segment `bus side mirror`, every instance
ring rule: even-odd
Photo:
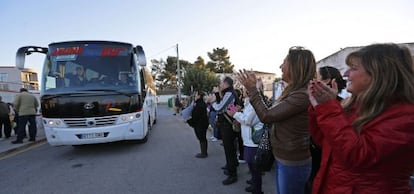
[[[136,46],[136,52],[138,60],[138,65],[142,66],[146,66],[146,59],[144,51],[142,47],[143,46],[138,46],[140,45]]]
[[[19,48],[16,54],[16,64],[15,64],[18,69],[23,69],[24,67],[26,52],[26,47],[23,47]]]
[[[25,46],[27,47],[22,47],[17,50],[16,57],[16,64],[15,64],[18,69],[23,69],[24,67],[25,60],[25,56],[28,55],[33,54],[31,53],[36,52],[45,54],[48,52],[48,48],[39,47],[35,46]]]

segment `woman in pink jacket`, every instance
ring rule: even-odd
[[[363,48],[348,55],[346,62],[349,67],[347,72],[349,84],[346,89],[353,95],[342,105],[335,99],[337,94],[336,83],[330,88],[321,82],[313,81],[309,84],[308,91],[312,106],[309,110],[309,125],[313,139],[323,147],[321,165],[313,185],[313,193],[339,193],[343,194],[350,193],[411,193],[409,178],[414,169],[414,65],[409,49],[394,44],[374,44]]]

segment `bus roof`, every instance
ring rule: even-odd
[[[108,41],[90,40],[84,40],[80,41],[73,41],[55,42],[48,45],[50,46],[54,46],[62,44],[116,44],[121,45],[128,46],[132,47],[133,45],[129,43],[113,41]]]

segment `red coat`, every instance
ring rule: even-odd
[[[347,115],[337,100],[333,100],[317,106],[314,109],[309,107],[309,126],[315,142],[322,146],[322,157],[320,169],[314,180],[313,189],[312,193],[316,194],[325,193],[339,194],[356,193],[368,194],[373,193],[410,193],[409,177],[414,171],[414,104],[397,104],[388,108],[374,119],[365,125],[359,135],[351,125],[357,116],[356,106]]]

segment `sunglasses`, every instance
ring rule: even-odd
[[[305,47],[301,46],[292,46],[292,48],[291,46],[289,50],[307,50]]]

